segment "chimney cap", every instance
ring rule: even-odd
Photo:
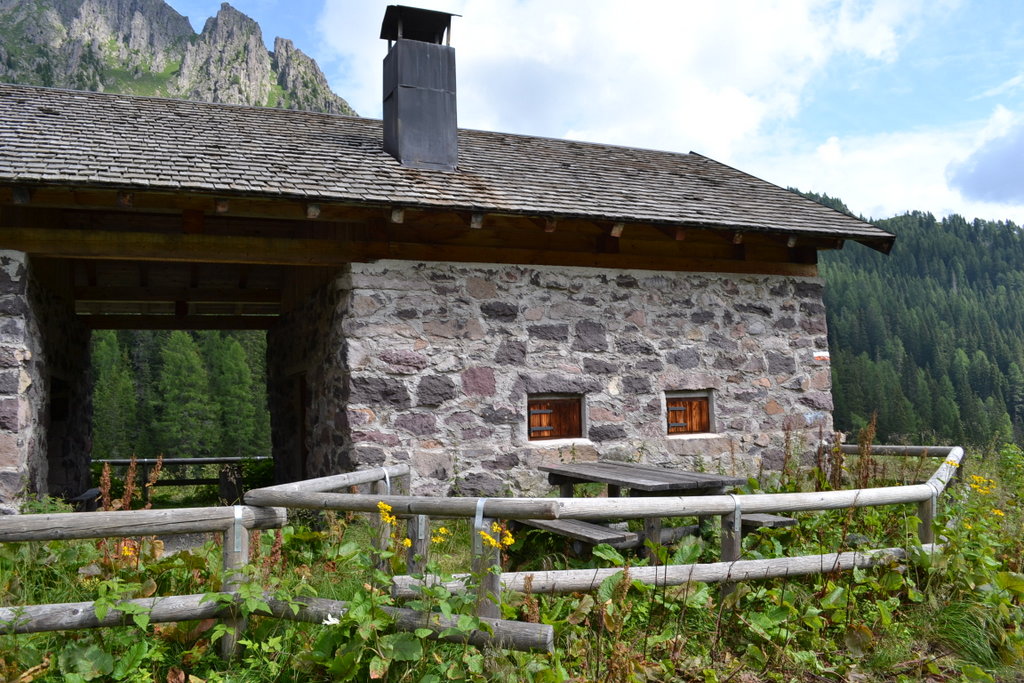
[[[460,15],[450,13],[398,5],[388,5],[382,25],[380,38],[392,41],[403,39],[408,39],[437,44],[443,44],[445,31],[450,31],[451,17]]]

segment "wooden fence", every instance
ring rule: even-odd
[[[153,486],[218,485],[222,501],[233,502],[240,499],[244,490],[241,465],[246,462],[268,461],[273,460],[272,456],[254,456],[252,457],[211,457],[175,458],[95,459],[92,464],[103,465],[108,464],[112,467],[127,469],[133,462],[140,470],[140,480],[147,483],[150,470],[159,463],[162,468],[177,468],[215,464],[222,465],[217,478],[206,477],[159,478]],[[95,501],[100,492],[98,488],[93,488],[74,500]]]
[[[747,561],[740,560],[740,518],[742,514],[825,510],[908,503],[917,504],[918,536],[926,552],[935,549],[932,526],[938,498],[956,474],[965,454],[961,448],[873,447],[873,454],[942,457],[943,462],[925,483],[902,486],[802,493],[623,498],[440,498],[408,495],[411,474],[408,465],[395,465],[262,488],[245,493],[246,504],[232,507],[8,516],[0,519],[0,542],[122,537],[202,532],[223,533],[224,593],[235,599],[248,553],[249,529],[281,528],[287,520],[286,508],[328,509],[376,513],[381,502],[391,505],[393,515],[407,518],[410,572],[422,571],[430,539],[430,516],[473,519],[473,573],[480,578],[478,614],[489,629],[451,638],[478,644],[489,643],[512,649],[552,651],[554,634],[550,626],[498,620],[501,590],[523,590],[529,575],[534,593],[559,593],[591,590],[619,569],[499,573],[483,570],[500,563],[500,549],[485,547],[478,533],[499,519],[589,519],[705,516],[722,517],[722,563],[631,568],[631,579],[659,585],[674,585],[692,581],[729,582],[835,571],[870,566],[906,556],[905,549],[893,548]],[[0,607],[0,630],[17,633],[123,625],[131,621],[129,614],[112,609],[102,620],[95,616],[95,602]],[[148,608],[151,622],[222,618],[233,631],[222,639],[222,654],[232,657],[246,622],[236,607],[189,594],[127,601]],[[304,606],[296,615],[282,602],[268,599],[270,617],[318,622],[345,609],[343,602],[299,597]],[[430,628],[436,636],[453,624],[442,616],[389,607],[399,629]],[[399,598],[414,595],[418,579],[396,576],[394,592]],[[448,585],[451,590],[466,590],[469,575],[461,575]],[[372,485],[372,494],[337,492],[361,485]],[[381,525],[379,544],[387,544],[388,529]],[[856,453],[855,447],[843,447],[846,453]]]
[[[474,572],[458,575],[446,585],[450,590],[464,590],[473,578],[481,580],[478,614],[489,616],[497,613],[501,590],[522,590],[527,575],[532,575],[532,590],[536,593],[561,593],[591,590],[616,569],[502,573],[481,572],[477,569],[497,564],[501,550],[483,547],[478,541],[478,531],[489,530],[494,519],[577,519],[581,520],[638,519],[653,517],[721,516],[721,563],[631,569],[632,579],[662,585],[674,585],[694,581],[731,583],[735,581],[844,570],[888,562],[893,557],[907,557],[904,548],[888,548],[751,561],[740,560],[742,514],[816,511],[899,504],[917,504],[918,537],[926,552],[934,549],[933,523],[938,498],[957,473],[964,455],[962,447],[874,446],[870,451],[875,455],[943,458],[942,463],[925,483],[899,486],[797,493],[618,498],[442,498],[402,495],[379,488],[375,494],[331,493],[317,479],[247,492],[244,500],[251,505],[278,505],[283,507],[375,512],[380,501],[390,505],[394,515],[409,518],[409,537],[414,545],[409,550],[410,575],[421,573],[429,536],[429,516],[473,518]],[[420,579],[407,575],[394,577],[394,595],[402,598],[413,597],[423,582],[438,583],[436,576]],[[857,446],[841,446],[846,455],[860,452]]]
[[[198,533],[221,533],[224,576],[222,595],[230,596],[231,604],[202,595],[161,596],[123,601],[127,605],[145,608],[152,623],[220,618],[231,631],[220,639],[222,656],[235,656],[246,622],[237,607],[239,586],[244,576],[242,570],[249,560],[249,530],[280,528],[288,521],[284,507],[235,505],[226,507],[23,515],[0,517],[0,542],[112,538]],[[477,645],[495,645],[511,649],[552,651],[554,640],[553,629],[548,625],[522,623],[494,618],[481,618],[484,628],[466,634],[441,634],[457,627],[458,618],[384,606],[399,630],[430,629],[434,638]],[[83,602],[0,607],[0,631],[13,634],[130,625],[132,610],[111,610],[101,619],[96,616],[95,602]],[[370,483],[384,495],[394,487],[400,491],[408,490],[410,470],[407,464],[270,487],[265,490],[287,492],[300,488],[308,492],[327,491]],[[280,619],[320,623],[330,614],[337,615],[347,609],[346,602],[299,596],[292,601],[302,606],[296,614],[288,603],[266,596],[270,610],[256,613]]]

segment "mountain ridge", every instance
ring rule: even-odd
[[[197,34],[187,19],[162,0],[0,0],[0,81],[63,88],[158,96],[220,103],[308,110],[339,114],[356,114],[344,99],[332,92],[318,64],[286,38],[276,37],[273,51],[267,50],[259,24],[226,2]]]

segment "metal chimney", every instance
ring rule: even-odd
[[[403,165],[416,169],[455,170],[458,160],[457,137],[455,51],[450,45],[450,27],[453,14],[395,5],[387,6],[380,37],[389,41],[389,51],[383,62],[383,148]]]

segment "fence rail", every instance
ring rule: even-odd
[[[420,569],[429,545],[430,516],[473,519],[474,567],[478,570],[500,563],[500,550],[484,547],[475,531],[488,529],[496,519],[585,519],[707,516],[722,517],[722,556],[726,561],[715,563],[632,568],[631,579],[659,585],[675,585],[692,581],[727,582],[836,571],[907,557],[907,550],[894,548],[759,560],[740,560],[740,514],[823,510],[914,503],[918,505],[919,539],[925,552],[935,551],[932,527],[938,498],[956,474],[965,454],[960,447],[875,446],[873,454],[941,457],[945,459],[925,483],[881,488],[799,493],[591,499],[559,498],[437,498],[409,495],[411,472],[407,465],[396,465],[255,489],[245,494],[246,505],[216,508],[24,515],[0,518],[0,542],[139,536],[197,532],[223,533],[223,592],[237,602],[243,567],[248,561],[249,529],[279,528],[287,522],[286,508],[338,509],[359,512],[376,512],[380,501],[391,505],[393,514],[408,518],[410,572]],[[456,637],[475,644],[491,643],[515,649],[551,651],[554,633],[549,625],[525,624],[497,619],[501,590],[524,590],[528,575],[535,593],[589,591],[620,569],[610,569],[499,573],[475,570],[482,577],[477,610],[487,629]],[[16,633],[110,626],[126,623],[127,615],[114,609],[102,620],[96,618],[94,602],[0,608],[0,629]],[[246,622],[235,607],[194,595],[157,597],[134,601],[150,610],[150,621],[174,621],[218,617],[233,629],[222,640],[222,655],[233,656]],[[268,599],[271,617],[315,622],[346,609],[345,603],[314,598],[298,598],[304,606],[296,614],[287,604]],[[399,629],[431,628],[436,636],[450,625],[441,616],[389,607]],[[418,579],[395,576],[395,596],[414,596]],[[340,489],[371,484],[374,493],[336,493]],[[466,590],[465,575],[448,584],[451,590]],[[379,544],[385,544],[389,531],[380,525]],[[858,453],[858,447],[842,446],[842,453]],[[426,577],[427,583],[438,583],[437,577]]]
[[[223,534],[223,568],[225,572],[221,595],[228,595],[230,604],[207,595],[175,595],[121,601],[126,606],[146,608],[150,621],[156,623],[219,618],[232,630],[221,638],[221,653],[226,659],[235,655],[246,623],[238,608],[238,590],[243,580],[242,569],[248,561],[249,530],[279,528],[287,523],[287,511],[281,507],[236,505],[228,507],[23,515],[0,518],[0,542],[113,538],[207,532]],[[522,650],[553,651],[554,634],[552,626],[481,617],[482,629],[464,633],[441,633],[458,629],[458,618],[386,606],[381,609],[392,617],[398,630],[430,629],[433,639]],[[95,602],[28,605],[0,608],[0,630],[11,634],[121,626],[132,624],[131,611],[111,610],[100,620],[96,615]],[[394,489],[408,491],[410,472],[408,465],[399,465],[279,485],[264,489],[272,493],[293,491],[326,492],[357,485],[372,484],[384,495]],[[300,596],[290,603],[264,596],[271,611],[255,613],[280,619],[321,623],[329,614],[337,615],[348,609],[345,602]],[[229,460],[227,459],[178,459],[180,464],[195,464],[199,460]]]

